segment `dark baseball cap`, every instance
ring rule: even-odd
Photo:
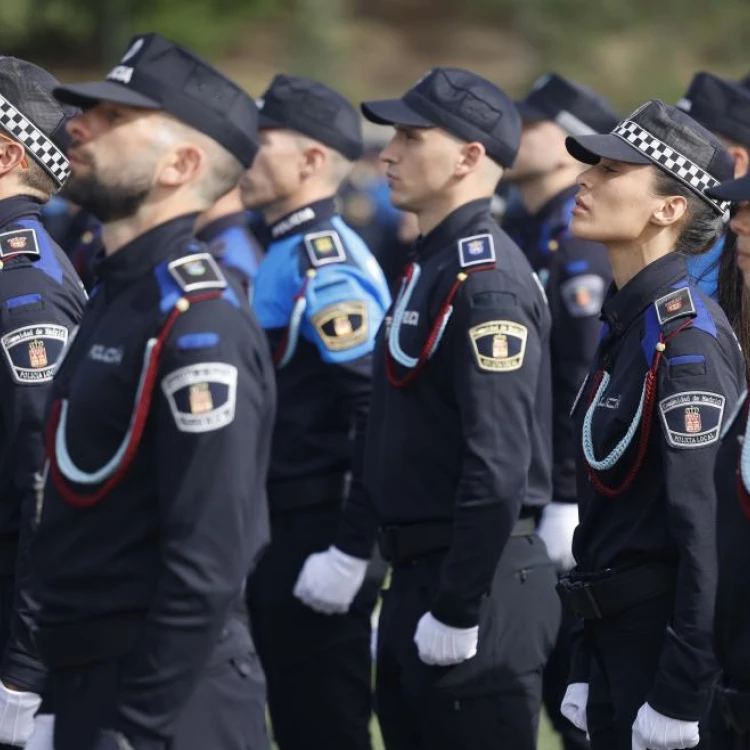
[[[521,136],[521,120],[513,101],[503,90],[483,77],[466,70],[455,68],[434,68],[399,99],[363,102],[362,111],[367,119],[378,124],[422,128],[440,128],[464,141],[481,143],[492,160],[505,167],[510,167],[516,158]]]
[[[345,97],[320,82],[298,76],[276,75],[260,100],[259,129],[271,129],[278,128],[296,131],[330,147],[352,161],[360,158],[363,153],[363,141],[361,119],[356,109]]]
[[[676,107],[687,113],[706,128],[750,148],[750,91],[738,84],[706,72],[700,72],[695,75],[685,96],[677,102]]]
[[[58,187],[63,185],[69,173],[69,165],[64,153],[69,143],[66,128],[67,121],[78,112],[77,108],[62,104],[54,98],[53,91],[60,83],[45,70],[25,60],[7,56],[0,56],[0,129],[24,146],[29,155],[48,173]]]
[[[608,101],[590,89],[554,73],[541,76],[534,84],[530,92],[524,99],[515,103],[524,122],[554,121],[570,135],[587,135],[597,133],[607,133],[615,126],[619,119]]]
[[[110,72],[105,81],[76,84],[55,88],[55,95],[60,101],[85,108],[101,102],[109,102],[155,110],[162,110],[213,139],[231,153],[247,168],[251,165],[257,150],[257,108],[253,99],[236,84],[195,54],[155,33],[134,36],[119,63]]]
[[[655,98],[643,105],[615,127],[611,133],[602,135],[568,136],[565,142],[569,153],[582,163],[595,164],[602,158],[634,164],[653,164],[684,184],[721,214],[729,207],[722,202],[712,199],[706,192],[720,182],[733,178],[735,164],[730,154],[713,134],[684,112]]]
[[[708,190],[707,193],[714,198],[725,201],[737,202],[750,201],[750,174],[739,178],[726,181]]]

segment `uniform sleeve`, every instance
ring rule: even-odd
[[[489,589],[496,565],[517,519],[526,493],[531,456],[532,433],[536,416],[535,397],[549,335],[548,312],[539,292],[527,288],[523,290],[524,299],[517,298],[496,272],[479,272],[471,275],[457,296],[450,340],[442,354],[452,361],[453,386],[459,411],[465,447],[455,504],[452,544],[443,565],[439,589],[431,611],[438,620],[455,627],[470,627],[477,624],[480,600]]]
[[[668,344],[659,373],[655,420],[660,430],[667,509],[668,534],[678,553],[677,580],[673,619],[666,633],[658,672],[648,701],[656,711],[677,719],[697,722],[704,710],[715,669],[711,639],[717,576],[715,541],[716,500],[713,473],[723,419],[729,407],[736,402],[741,388],[738,382],[739,364],[730,359],[737,351],[736,344],[727,338],[723,347],[710,333],[691,328],[680,333]]]
[[[156,450],[153,461],[159,496],[159,558],[147,622],[133,659],[121,671],[115,728],[134,740],[140,736],[168,738],[216,643],[255,559],[269,538],[265,486],[275,401],[272,368],[262,332],[223,301],[200,302],[177,321],[162,360],[152,408]]]
[[[354,449],[351,488],[342,514],[335,544],[343,551],[365,560],[371,556],[377,530],[377,518],[363,481],[363,456],[371,390],[372,366],[372,354],[378,329],[382,323],[390,298],[377,288],[371,279],[353,266],[341,265],[334,268],[321,270],[307,289],[306,334],[316,345],[323,360],[333,365],[332,373],[336,386],[353,418]]]
[[[576,503],[576,467],[575,460],[577,449],[573,423],[569,415],[579,388],[587,374],[598,345],[601,327],[600,312],[604,297],[611,281],[611,271],[605,248],[599,244],[580,241],[570,237],[561,241],[550,270],[548,293],[552,315],[551,356],[553,378],[553,501]]]
[[[79,322],[83,299],[78,290],[51,289],[52,282],[37,272],[25,269],[5,272],[19,275],[13,278],[15,288],[30,283],[39,291],[29,294],[3,297],[1,348],[2,410],[5,434],[12,437],[11,455],[7,456],[6,465],[13,467],[10,484],[12,497],[4,497],[5,513],[12,507],[18,511],[18,551],[15,566],[15,581],[13,611],[10,621],[10,636],[3,655],[0,676],[4,684],[31,692],[42,693],[46,673],[38,654],[32,635],[36,607],[32,595],[32,572],[29,562],[29,551],[35,523],[37,496],[44,459],[43,432],[45,424],[45,413],[54,369],[62,354],[73,328]],[[11,521],[4,513],[4,524]],[[70,299],[61,299],[67,293]]]

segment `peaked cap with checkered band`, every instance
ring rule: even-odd
[[[14,57],[0,56],[0,131],[23,145],[28,153],[50,176],[58,187],[62,187],[69,175],[69,165],[64,151],[69,143],[65,127],[68,120],[78,112],[77,108],[57,102],[51,91],[60,84],[51,74],[34,64]]]
[[[733,177],[734,163],[730,153],[714,135],[684,112],[659,100],[651,100],[632,113],[628,118],[617,124],[610,134],[567,137],[566,144],[568,150],[577,160],[593,165],[603,158],[629,163],[642,164],[651,163],[681,182],[710,205],[722,216],[728,212],[728,203],[712,197],[708,192],[720,183]]]

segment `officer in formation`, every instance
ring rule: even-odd
[[[272,348],[278,387],[278,405],[268,481],[272,544],[249,582],[248,600],[252,624],[268,681],[269,704],[275,738],[281,750],[303,750],[313,742],[331,750],[367,750],[370,746],[369,725],[372,709],[370,640],[372,612],[379,587],[371,583],[351,602],[365,575],[374,540],[353,555],[332,547],[343,503],[360,502],[364,491],[360,456],[369,412],[373,341],[391,300],[384,276],[364,242],[337,214],[334,197],[354,162],[362,153],[361,117],[346,99],[320,82],[280,74],[262,96],[259,155],[240,183],[245,205],[262,213],[270,241],[256,277],[252,304]],[[351,593],[329,602],[324,595],[343,580]]]
[[[0,748],[24,745],[31,735],[44,681],[44,670],[31,640],[33,609],[25,585],[29,577],[28,550],[33,528],[40,471],[44,461],[43,437],[46,405],[55,367],[82,314],[86,298],[70,262],[45,231],[40,220],[41,207],[60,189],[69,175],[69,164],[61,149],[67,120],[76,110],[59,104],[51,93],[58,82],[44,70],[28,62],[10,57],[0,57],[0,298],[3,304],[0,319],[2,432],[0,439],[0,480],[3,500],[0,524]]]
[[[566,136],[609,132],[618,120],[608,102],[589,90],[558,75],[550,74],[538,80],[527,97],[517,104],[523,123],[520,150],[513,167],[503,176],[517,187],[527,215],[518,237],[509,229],[545,285],[552,318],[551,344],[553,416],[552,502],[544,508],[538,531],[559,571],[564,572],[573,568],[572,538],[578,519],[575,459],[577,444],[569,416],[578,389],[587,372],[598,343],[601,325],[599,315],[605,292],[611,281],[610,265],[604,245],[573,237],[568,229],[578,189],[576,179],[584,166],[569,154],[565,146]],[[570,665],[569,642],[573,616],[564,614],[557,643],[545,670],[544,681],[545,706],[567,749],[588,747],[585,735],[560,714],[559,707],[565,692]]]
[[[716,689],[711,725],[711,748],[718,750],[748,750],[750,746],[750,600],[746,579],[750,546],[750,437],[748,433],[748,392],[746,387],[735,405],[728,404],[715,471],[718,506],[717,522],[719,581],[717,597],[714,643],[722,674]],[[715,199],[734,201],[736,212],[731,221],[731,228],[737,237],[737,260],[746,288],[750,289],[750,177],[746,176],[711,189],[710,193]]]
[[[54,381],[46,435],[47,469],[39,525],[31,550],[36,600],[37,643],[49,672],[55,750],[183,748],[269,748],[264,722],[265,693],[262,672],[248,633],[240,617],[245,579],[269,539],[265,487],[275,396],[272,365],[264,339],[242,292],[192,238],[197,216],[235,185],[256,154],[257,109],[251,97],[199,58],[154,33],[136,37],[105,81],[55,89],[58,100],[84,108],[70,123],[71,198],[102,221],[106,257],[97,269],[99,281]]]
[[[579,503],[581,520],[574,537],[575,570],[559,584],[563,601],[584,622],[575,637],[571,677],[562,712],[590,736],[593,750],[671,750],[700,744],[699,721],[707,708],[714,672],[711,638],[717,573],[715,542],[716,497],[713,472],[725,410],[736,402],[745,380],[744,361],[730,326],[720,307],[689,280],[684,256],[705,251],[721,234],[728,205],[706,191],[734,175],[733,159],[717,138],[682,111],[652,99],[616,126],[611,134],[568,137],[567,146],[578,160],[593,165],[581,175],[570,230],[574,236],[606,244],[615,280],[604,304],[602,340],[572,412],[579,443]]]

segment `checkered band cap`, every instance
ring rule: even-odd
[[[618,124],[611,133],[635,148],[655,164],[667,171],[713,207],[719,214],[724,215],[729,208],[729,202],[711,198],[705,193],[710,189],[716,187],[720,182],[707,172],[685,156],[666,144],[640,125],[632,120],[624,120]]]

